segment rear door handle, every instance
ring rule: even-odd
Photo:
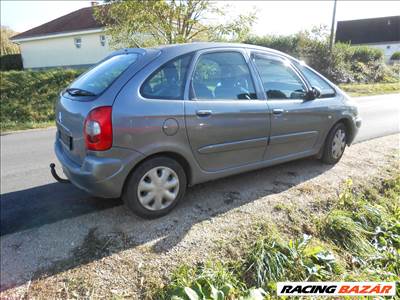
[[[274,115],[280,115],[284,113],[284,109],[273,109],[272,111]]]
[[[202,117],[206,117],[212,115],[212,111],[210,110],[197,110],[196,113],[197,116]]]

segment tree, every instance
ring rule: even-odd
[[[227,16],[228,8],[220,8],[214,3],[208,0],[159,0],[137,1],[120,1],[105,1],[109,3],[97,7],[95,13],[95,17],[106,26],[106,33],[110,38],[111,45],[116,48],[123,47],[145,47],[163,44],[185,43],[195,41],[219,41],[224,40],[235,41],[244,39],[249,32],[252,25],[255,21],[256,17],[254,12],[246,15],[242,14],[233,19],[223,23],[220,20]]]
[[[4,26],[1,26],[0,41],[0,54],[3,55],[20,53],[19,46],[11,42],[9,39],[17,33],[12,30],[8,27]]]

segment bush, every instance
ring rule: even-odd
[[[250,37],[244,41],[244,43],[256,45],[270,48],[281,51],[290,55],[297,57],[299,56],[299,51],[298,47],[299,41],[299,37],[295,35],[285,36],[278,36],[273,35],[269,36],[264,36],[260,37],[256,36]]]
[[[366,46],[353,46],[351,47],[352,53],[352,59],[355,61],[365,63],[365,64],[378,61],[383,62],[384,56],[383,51],[380,49],[375,48]]]
[[[397,51],[393,53],[390,59],[393,60],[400,60],[400,51]]]
[[[20,54],[7,54],[9,55],[4,55],[0,57],[0,70],[2,71],[17,70],[21,70],[23,69],[22,58]]]
[[[1,72],[0,99],[1,109],[0,113],[1,129],[15,128],[23,124],[54,121],[54,104],[60,91],[64,88],[79,75],[83,72],[79,70],[71,70],[55,69],[48,71],[15,71]]]
[[[251,37],[244,41],[245,43],[258,45],[278,50],[303,60],[309,65],[331,80],[337,83],[345,83],[360,82],[364,83],[377,82],[397,82],[400,78],[399,73],[395,68],[386,66],[384,62],[384,55],[382,50],[366,46],[352,46],[349,44],[338,43],[334,45],[331,54],[329,50],[329,40],[327,35],[323,32],[316,30],[317,34],[308,32],[301,32],[295,35],[283,36],[275,36]]]

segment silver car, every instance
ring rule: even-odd
[[[339,161],[347,145],[351,144],[361,124],[356,107],[345,93],[324,77],[303,63],[281,52],[251,45],[219,43],[193,43],[149,49],[127,49],[116,51],[81,76],[62,92],[56,105],[57,136],[55,143],[55,152],[69,181],[78,187],[96,196],[107,198],[122,197],[126,205],[134,212],[143,217],[152,218],[164,215],[174,208],[184,196],[187,187],[207,181],[314,155],[329,165]],[[60,180],[53,167],[52,173]]]

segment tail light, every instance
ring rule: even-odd
[[[110,149],[112,145],[113,136],[112,135],[112,106],[105,106],[93,109],[89,114],[85,120],[84,127],[84,135],[87,149],[95,151],[102,151]]]

